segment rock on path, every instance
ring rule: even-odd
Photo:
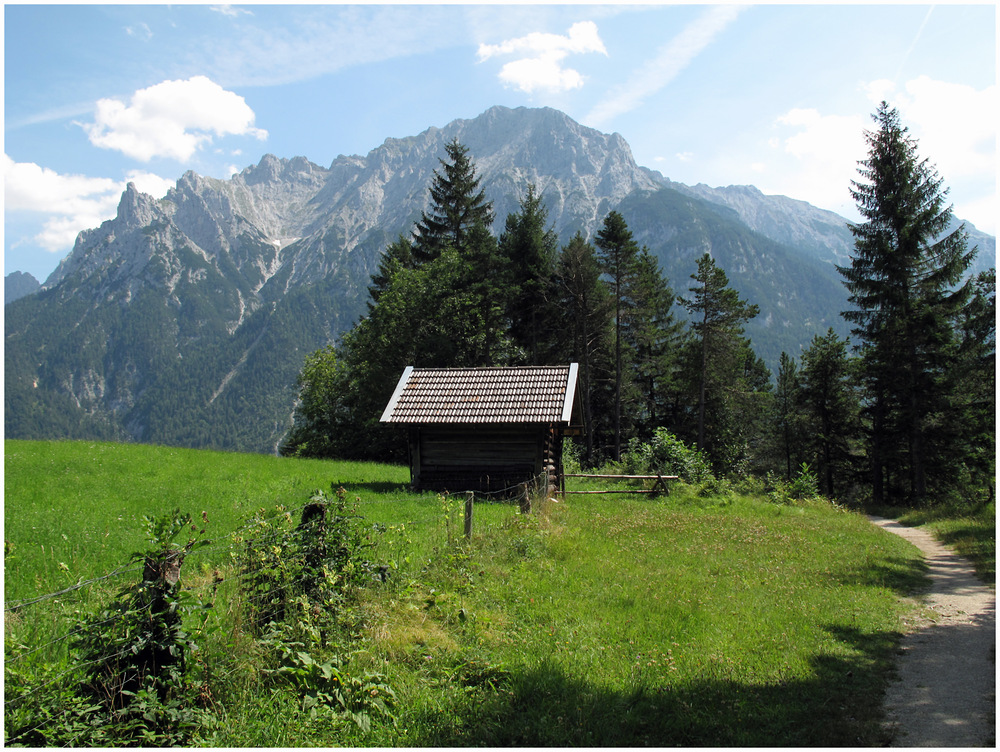
[[[910,541],[924,552],[932,585],[924,597],[924,604],[930,613],[920,619],[914,630],[904,637],[898,667],[898,679],[890,684],[885,697],[886,727],[892,738],[891,746],[914,747],[962,747],[995,745],[996,670],[995,665],[995,591],[977,579],[971,564],[922,530],[906,527],[895,521],[872,517],[875,524]]]

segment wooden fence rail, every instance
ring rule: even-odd
[[[669,491],[666,481],[679,479],[679,476],[658,474],[652,475],[631,475],[564,473],[563,477],[571,477],[628,480],[655,480],[654,484],[648,489],[598,490],[576,491],[564,490],[564,494],[610,494],[615,493],[656,494],[661,493],[668,495]]]

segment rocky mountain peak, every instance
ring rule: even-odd
[[[146,226],[151,222],[155,211],[155,199],[147,194],[140,192],[133,182],[129,182],[119,203],[116,220],[123,229],[133,229]]]
[[[243,182],[248,185],[256,185],[267,182],[277,182],[283,167],[283,161],[274,155],[269,153],[263,156],[257,165],[248,167],[239,174]]]
[[[188,172],[159,201],[128,184],[114,218],[79,234],[73,251],[44,284],[53,294],[30,295],[7,308],[7,361],[17,364],[4,386],[22,397],[8,424],[25,437],[40,423],[33,407],[44,393],[52,425],[63,420],[67,405],[77,406],[74,419],[134,440],[271,452],[285,430],[296,397],[295,382],[304,354],[334,341],[364,314],[367,285],[387,245],[412,227],[429,202],[429,187],[452,138],[465,145],[496,214],[498,235],[532,183],[548,210],[548,222],[564,244],[578,231],[592,237],[612,208],[621,212],[638,241],[650,248],[673,286],[684,286],[703,250],[710,249],[743,295],[761,304],[762,315],[748,328],[759,354],[773,362],[783,350],[795,354],[812,335],[836,324],[845,304],[843,287],[834,267],[851,242],[843,218],[785,197],[765,196],[751,186],[716,188],[676,184],[637,164],[624,138],[583,126],[557,110],[493,107],[479,116],[403,138],[389,138],[366,155],[338,156],[327,170],[300,156],[286,159],[269,154],[226,181]]]

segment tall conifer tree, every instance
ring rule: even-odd
[[[630,281],[636,271],[639,249],[622,215],[613,210],[606,218],[600,231],[596,235],[595,244],[599,250],[598,257],[602,270],[609,278],[609,284],[615,307],[615,336],[614,343],[615,377],[614,438],[614,460],[618,460],[621,455],[622,423],[622,397],[625,385],[623,353],[625,330],[633,303],[628,296]]]
[[[802,427],[803,418],[799,404],[800,400],[801,378],[796,360],[783,351],[780,356],[778,373],[776,379],[774,407],[772,425],[778,453],[783,462],[786,481],[791,481],[793,467],[798,467],[802,459],[803,432]]]
[[[730,287],[726,272],[717,265],[707,252],[698,261],[698,272],[690,276],[696,284],[688,290],[694,295],[681,301],[691,316],[696,360],[697,408],[697,447],[711,454],[717,463],[728,454],[726,436],[735,416],[727,404],[727,394],[734,395],[742,388],[738,381],[746,374],[754,374],[759,368],[748,341],[743,336],[744,324],[759,313],[759,307],[739,298],[738,292]],[[745,421],[750,417],[745,415],[738,419]]]
[[[429,212],[425,211],[415,229],[413,244],[413,257],[417,263],[425,263],[436,259],[445,247],[453,247],[461,253],[468,233],[478,223],[487,228],[491,227],[495,217],[491,202],[486,200],[484,192],[479,189],[480,182],[466,147],[455,139],[444,146],[450,161],[440,160],[442,171],[435,171],[430,190],[432,205]]]
[[[374,308],[384,291],[390,286],[393,276],[399,271],[412,269],[414,265],[411,240],[401,235],[397,240],[389,245],[380,260],[377,270],[371,277],[371,285],[367,288],[371,299],[368,304],[369,314]]]
[[[672,400],[678,393],[677,375],[680,345],[684,337],[683,325],[675,319],[672,309],[676,297],[662,273],[657,260],[644,245],[637,256],[634,273],[628,283],[628,296],[634,307],[627,331],[627,338],[630,349],[632,378],[637,394],[637,428],[640,440],[648,440],[657,427],[669,425],[674,421]]]
[[[560,349],[564,357],[579,364],[578,390],[584,427],[584,463],[590,467],[595,459],[595,438],[598,432],[594,406],[598,383],[609,352],[609,335],[613,320],[614,304],[606,288],[601,281],[601,268],[592,245],[578,232],[562,251],[559,258],[555,275],[555,296],[562,326],[558,329],[564,340]]]
[[[870,150],[859,168],[860,180],[852,182],[852,194],[865,221],[850,227],[856,242],[850,266],[840,267],[853,309],[843,312],[858,342],[867,416],[870,423],[869,452],[873,498],[878,503],[892,495],[917,503],[926,496],[929,488],[928,468],[934,465],[930,428],[947,421],[957,339],[955,324],[971,295],[970,281],[962,279],[977,251],[968,249],[964,226],[945,235],[953,215],[935,168],[917,155],[917,144],[900,122],[898,113],[883,102],[873,116],[877,129],[864,133]]]
[[[534,185],[529,185],[526,196],[521,200],[519,212],[507,216],[504,230],[499,240],[499,254],[508,261],[510,271],[508,312],[513,340],[524,352],[529,365],[542,365],[546,358],[543,350],[550,333],[551,284],[558,252],[558,239],[554,230],[547,226],[548,213]]]
[[[854,382],[852,363],[847,354],[848,342],[840,339],[831,327],[824,336],[816,335],[802,357],[800,399],[809,429],[805,442],[812,453],[821,492],[832,498],[854,480],[851,470],[854,465],[852,450],[857,441],[859,404]]]

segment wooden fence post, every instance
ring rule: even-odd
[[[470,539],[472,534],[473,520],[473,513],[474,493],[470,490],[467,494],[467,498],[465,504],[464,534],[466,539]]]

